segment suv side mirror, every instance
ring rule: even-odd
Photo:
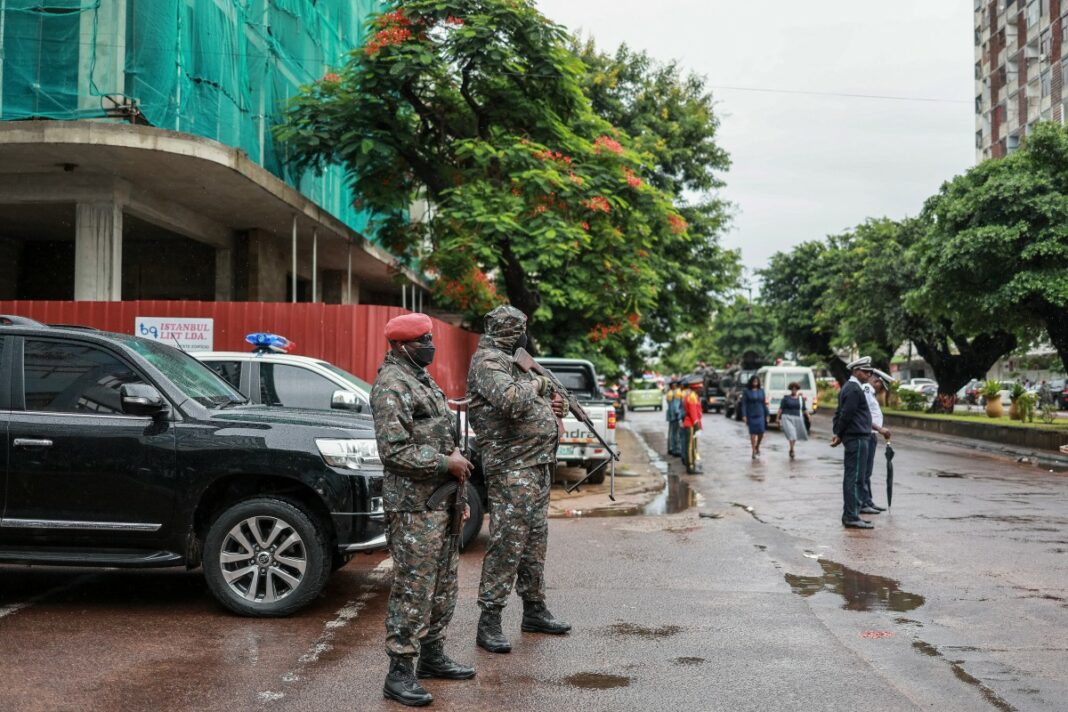
[[[122,409],[125,414],[136,416],[157,416],[164,412],[167,404],[160,392],[153,386],[145,384],[124,384],[120,389],[120,396]]]
[[[331,404],[331,409],[345,410],[360,413],[363,411],[363,405],[356,393],[344,390],[339,390],[332,393]]]

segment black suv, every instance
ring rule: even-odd
[[[0,316],[0,549],[0,563],[125,567],[202,566],[211,592],[231,611],[250,616],[283,616],[299,609],[320,594],[330,574],[357,552],[385,548],[381,493],[382,473],[370,417],[247,405],[245,398],[200,362],[173,347],[146,339],[76,327],[46,326],[22,317]]]

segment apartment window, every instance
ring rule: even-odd
[[[1041,55],[1044,58],[1051,56],[1052,48],[1052,37],[1051,30],[1046,30],[1041,34],[1040,39],[1039,47]]]
[[[975,71],[975,79],[977,80],[981,79],[982,75],[982,62],[976,62],[974,67]]]
[[[975,101],[975,109],[976,113],[981,113],[983,108],[983,99],[982,95],[977,95]]]
[[[982,42],[981,40],[982,32],[980,27],[975,27],[974,43],[976,47],[980,46]]]
[[[1041,16],[1048,16],[1050,12],[1050,4],[1049,0],[1040,0],[1040,12]]]
[[[1037,26],[1041,17],[1041,9],[1039,0],[1032,0],[1026,7],[1026,18],[1027,26],[1030,27]]]
[[[1041,97],[1044,98],[1050,96],[1052,91],[1051,80],[1051,76],[1052,74],[1050,70],[1047,70],[1040,75],[1041,90]]]
[[[975,139],[975,147],[981,149],[983,146],[983,132],[984,131],[980,130],[976,132]]]
[[[1061,66],[1062,86],[1068,87],[1068,58],[1061,61]]]

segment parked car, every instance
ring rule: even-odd
[[[761,368],[756,374],[764,389],[768,405],[769,417],[772,421],[778,411],[780,402],[783,396],[789,394],[788,385],[795,382],[800,386],[800,394],[804,397],[808,412],[812,413],[818,404],[818,400],[815,382],[815,374],[811,368],[802,366],[772,366]]]
[[[977,379],[972,379],[957,392],[958,401],[972,405],[977,404],[980,398],[980,392],[984,381]]]
[[[721,385],[723,378],[721,374],[715,371],[709,371],[703,374],[704,379],[701,396],[702,408],[703,412],[707,413],[713,411],[720,414],[726,405],[726,394]]]
[[[71,327],[50,327],[22,317],[0,316],[0,411],[5,413],[3,474],[8,487],[0,492],[0,563],[136,568],[178,566],[202,567],[209,590],[227,609],[248,616],[283,616],[298,610],[320,595],[331,573],[356,552],[384,549],[383,472],[369,415],[272,408],[254,404],[195,358],[169,345],[132,336]]]
[[[1060,379],[1055,379],[1050,382],[1050,389],[1056,405],[1058,408],[1063,410],[1068,409],[1068,381],[1062,378]]]
[[[935,386],[935,392],[937,392],[937,381],[929,378],[912,378],[902,383],[899,388],[900,389],[919,391],[925,386]]]
[[[580,402],[598,433],[614,449],[616,438],[616,414],[612,403],[604,398],[597,384],[596,369],[590,361],[578,359],[550,358],[537,358],[538,363],[551,371],[564,387]],[[583,466],[589,473],[612,456],[585,426],[569,414],[563,421],[563,432],[557,452],[557,462],[569,466]],[[610,465],[606,465],[587,481],[592,484],[599,484],[603,482]]]
[[[642,408],[651,408],[658,411],[663,408],[663,394],[659,385],[653,380],[642,379],[633,381],[627,396],[627,408],[632,411]]]
[[[208,352],[192,354],[247,397],[251,403],[272,406],[327,410],[336,409],[370,413],[370,398],[371,384],[325,360],[258,349],[248,352]]]
[[[205,352],[192,354],[241,392],[252,403],[278,408],[298,408],[312,410],[330,410],[339,415],[338,411],[371,414],[370,397],[371,385],[340,367],[325,360],[272,351],[265,347],[268,338],[258,342],[251,337],[270,337],[270,334],[250,334],[249,339],[255,348],[249,352]],[[467,546],[480,533],[488,507],[488,490],[477,449],[477,436],[469,432],[470,455],[476,470],[468,481],[468,498],[471,514],[464,526],[463,545]]]

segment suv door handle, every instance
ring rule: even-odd
[[[52,446],[53,442],[49,439],[14,438],[13,443],[13,447],[34,448],[47,448]]]

